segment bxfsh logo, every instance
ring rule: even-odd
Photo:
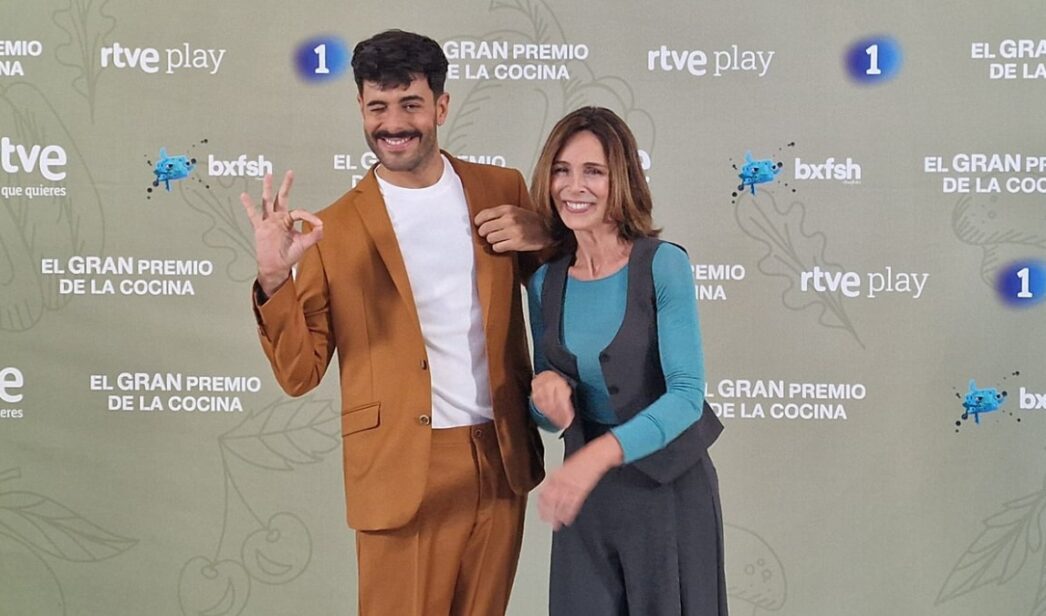
[[[216,159],[213,155],[208,155],[208,174],[212,177],[249,177],[260,178],[273,172],[272,162],[267,160],[263,155],[258,155],[257,159],[249,160],[246,154],[241,154],[238,158],[231,160]]]
[[[794,180],[814,180],[837,181],[847,184],[860,184],[862,177],[862,168],[849,157],[841,162],[832,157],[827,158],[823,163],[807,163],[796,157],[794,163]]]
[[[197,175],[197,157],[191,153],[183,154],[169,154],[167,147],[160,147],[159,157],[154,164],[147,156],[147,161],[152,169],[153,176],[152,187],[147,189],[147,193],[152,193],[154,188],[162,186],[166,192],[171,192],[173,188],[172,183],[181,181],[191,177],[199,183],[204,184],[204,188],[210,189],[210,184],[206,184],[202,178]],[[274,164],[259,153],[256,158],[249,158],[249,154],[239,154],[236,158],[228,159],[208,153],[206,160],[207,177],[234,178],[240,177],[261,178],[274,172]],[[209,145],[209,139],[203,139],[191,145],[190,150],[195,150],[198,145]]]

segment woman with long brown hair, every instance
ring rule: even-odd
[[[550,596],[550,615],[721,616],[727,615],[718,480],[707,450],[723,428],[704,400],[704,369],[692,274],[687,254],[679,246],[658,240],[652,217],[652,202],[633,135],[625,123],[610,110],[586,106],[564,117],[550,134],[534,171],[530,196],[552,231],[555,256],[535,273],[528,286],[536,372],[532,385],[531,412],[538,424],[549,430],[564,429],[565,464],[549,475],[539,492],[539,511],[554,528]]]

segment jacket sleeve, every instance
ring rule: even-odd
[[[299,396],[311,390],[319,384],[333,355],[335,347],[331,321],[327,280],[319,245],[314,245],[308,249],[296,269],[297,275],[293,275],[263,303],[259,301],[261,293],[256,281],[252,297],[261,345],[270,362],[277,381],[286,393],[292,396]]]
[[[534,371],[535,375],[550,368],[545,356],[542,343],[544,328],[542,315],[541,300],[542,286],[547,268],[539,268],[527,285],[528,313],[532,338],[532,345],[534,356]],[[560,430],[534,405],[532,397],[529,401],[529,409],[532,418],[538,426],[547,431],[554,432]]]
[[[531,252],[521,252],[517,253],[521,276],[524,282],[528,280],[535,273],[538,268],[548,258],[548,253],[547,249]],[[517,192],[516,201],[519,207],[531,211],[535,211],[535,208],[529,196],[529,192],[521,174],[517,170],[516,175],[516,188]]]

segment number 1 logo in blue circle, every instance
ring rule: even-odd
[[[328,81],[336,79],[342,75],[350,65],[351,53],[346,43],[339,38],[331,36],[322,36],[310,39],[300,44],[295,51],[295,64],[298,74],[305,80],[317,82]]]
[[[1013,263],[999,270],[996,282],[996,289],[1003,301],[1012,306],[1019,307],[1025,307],[1037,304],[1046,299],[1046,263],[1036,260],[1028,260]]]
[[[896,76],[901,67],[902,55],[900,45],[893,39],[889,37],[872,37],[858,41],[851,46],[846,53],[845,62],[848,73],[855,80],[861,83],[874,83],[887,81]]]

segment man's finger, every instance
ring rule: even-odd
[[[265,175],[263,181],[262,201],[263,211],[262,215],[263,219],[271,215],[274,211],[272,196],[272,176],[271,173]]]
[[[252,227],[256,228],[260,222],[260,218],[250,197],[246,192],[240,194],[241,203],[243,204]]]
[[[492,231],[488,234],[484,235],[481,231],[480,235],[483,236],[486,241],[492,245],[502,242],[509,241],[515,239],[516,233],[509,229],[502,228]]]
[[[289,212],[289,216],[292,221],[304,221],[309,223],[312,227],[310,231],[302,235],[302,244],[304,248],[310,247],[323,238],[323,221],[310,212],[303,210],[294,210]]]
[[[489,234],[494,233],[503,229],[508,225],[507,221],[502,217],[499,217],[480,224],[477,230],[480,236],[486,238]]]
[[[289,212],[291,218],[296,221],[305,221],[311,224],[315,228],[317,227],[322,228],[323,224],[322,220],[310,212],[301,209],[297,209]]]
[[[484,223],[498,218],[512,211],[516,206],[508,204],[505,204],[481,210],[474,219],[474,223],[481,226]]]
[[[285,174],[278,192],[274,208],[278,205],[285,209],[287,208],[290,190],[293,184],[294,176],[292,170],[288,170]]]
[[[504,240],[495,244],[490,244],[495,253],[502,253],[518,251],[519,247],[518,242],[511,240]]]

